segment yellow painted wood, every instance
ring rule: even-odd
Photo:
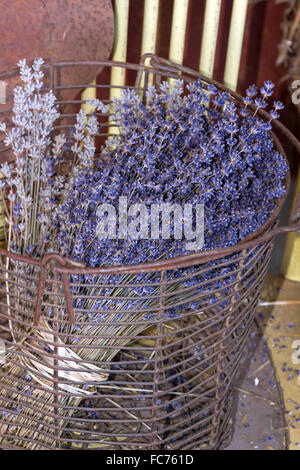
[[[96,80],[95,80],[90,84],[93,86],[89,87],[88,87],[82,92],[81,97],[82,101],[92,100],[96,99],[96,87],[95,89],[96,84]],[[81,106],[81,108],[85,110],[87,114],[92,114],[94,110],[92,106],[87,103],[82,103]]]
[[[115,0],[115,39],[112,60],[119,62],[126,62],[127,56],[128,27],[129,13],[129,0]],[[112,67],[111,72],[111,79],[110,100],[121,97],[121,89],[117,87],[125,86],[125,68],[119,67]],[[111,126],[109,128],[109,134],[118,134],[119,132],[117,127]],[[113,110],[111,106],[111,113]]]
[[[95,89],[96,84],[96,80],[94,80],[91,84],[92,86],[85,89],[82,93],[81,97],[82,101],[91,100],[96,99],[96,87]],[[89,105],[86,103],[82,103],[82,106],[81,106],[87,113],[91,113],[93,112],[93,108]]]
[[[296,233],[291,233],[287,235],[284,255],[283,258],[282,269],[281,271],[283,276],[287,279],[300,282],[300,234]],[[295,201],[297,193],[300,189],[300,170],[299,168],[297,181],[295,190],[294,199],[292,206],[293,208],[295,205]]]
[[[169,57],[170,61],[174,62],[178,64],[182,64],[184,51],[186,30],[187,16],[188,12],[189,0],[174,0],[172,20],[171,37],[170,42]]]
[[[158,17],[160,0],[145,0],[144,8],[143,29],[142,42],[141,51],[141,55],[148,53],[155,53],[156,41],[157,35]]]
[[[204,75],[211,78],[213,76],[213,72],[215,56],[219,26],[220,12],[221,8],[222,0],[207,0],[205,10],[204,26],[203,31],[201,48],[200,59],[199,71]]]
[[[115,0],[115,35],[114,50],[112,60],[120,62],[126,62],[127,54],[128,25],[129,15],[129,0]],[[121,97],[121,89],[113,87],[125,86],[125,69],[118,67],[112,67],[111,72],[111,79],[110,100]],[[112,125],[109,129],[109,134],[118,134],[118,129]]]
[[[145,0],[144,7],[143,30],[141,50],[141,55],[148,53],[155,53],[156,51],[157,30],[158,24],[158,19],[160,0]],[[152,84],[152,76],[149,77],[148,85]],[[144,77],[142,77],[141,82],[141,88],[144,84]],[[145,65],[149,65],[149,59],[145,60]]]
[[[127,54],[128,25],[129,15],[129,0],[115,0],[115,39],[113,55],[113,60],[120,62],[126,62]],[[111,86],[123,86],[125,83],[125,69],[118,67],[112,67],[111,74]],[[111,89],[110,97],[111,99],[115,97],[120,97],[120,89]]]
[[[224,78],[224,83],[229,89],[236,90],[238,79],[241,55],[244,36],[245,24],[248,4],[248,0],[234,0],[231,19],[230,30],[227,51]]]

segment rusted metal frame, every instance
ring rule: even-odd
[[[41,261],[40,270],[40,277],[37,292],[37,296],[35,312],[34,317],[34,326],[38,325],[41,309],[43,293],[44,286],[46,277],[46,273],[47,265],[53,263],[54,260],[59,263],[63,266],[67,266],[67,261],[60,255],[49,253],[44,256]],[[61,273],[64,290],[69,321],[69,322],[74,325],[73,306],[68,279],[67,273]]]
[[[186,337],[191,338],[199,333],[198,331],[202,332],[202,333],[209,329],[213,326],[218,324],[220,320],[220,316],[217,314],[213,317],[214,323],[207,324],[203,327],[192,325],[180,330],[183,332],[187,332],[188,330],[192,330],[191,334]],[[255,289],[257,285],[263,278],[266,272],[266,267],[263,272],[257,277],[256,282],[252,286],[253,289]],[[245,293],[237,303],[237,307],[242,304],[244,300],[248,293]],[[154,335],[150,336],[145,336],[145,339],[154,339],[157,337]],[[86,337],[97,338],[98,336],[96,335],[91,335]],[[178,345],[182,342],[179,339],[174,345]],[[41,339],[41,343],[49,344]],[[213,337],[218,335],[215,333],[210,336]],[[135,339],[135,335],[134,337],[128,337],[128,339]],[[30,335],[24,333],[25,338],[25,334],[30,339]],[[191,314],[187,314],[187,318],[191,316]],[[68,337],[65,333],[63,337]],[[48,332],[46,330],[41,330],[42,331]],[[164,348],[166,349],[169,347],[167,346]],[[244,308],[248,308],[248,305]],[[59,336],[63,336],[61,333]],[[75,349],[78,346],[74,346]],[[107,348],[111,348],[109,345]],[[168,356],[169,359],[172,356]],[[142,363],[145,361],[139,361]],[[206,324],[209,320],[205,322]],[[172,333],[169,334],[172,335]],[[53,343],[48,343],[51,344]],[[86,346],[89,347],[91,346]]]
[[[56,430],[60,428],[59,413],[60,406],[59,397],[59,374],[58,372],[60,367],[59,362],[57,358],[59,354],[58,349],[58,339],[57,334],[59,330],[59,325],[55,322],[59,315],[59,310],[54,307],[54,317],[52,322],[53,336],[53,396],[54,419],[54,423]],[[58,438],[59,440],[59,434],[60,433],[56,432],[56,448],[59,444]],[[54,273],[55,278],[58,279],[58,274]],[[54,288],[57,289],[57,283]]]
[[[16,294],[12,292],[9,292],[9,295],[11,299],[17,299],[21,301],[33,304],[35,304],[35,300],[33,299],[29,299],[21,295],[19,296]],[[11,305],[11,310],[17,312],[21,313],[20,312],[24,313],[24,311],[23,309],[21,310],[16,307],[12,306]],[[6,294],[5,289],[0,289],[0,294]],[[5,303],[1,302],[0,301],[0,306],[7,306]],[[14,287],[19,287],[16,282],[15,284],[14,282]],[[0,314],[1,316],[1,312]]]
[[[38,441],[37,439],[33,438],[22,438],[24,437],[18,435],[16,439],[23,441],[34,442],[42,446],[44,446],[44,442]],[[22,423],[18,425],[18,429],[26,429],[30,431],[34,434],[35,433],[37,433],[37,429],[32,426],[26,425]],[[48,434],[44,431],[43,430],[39,430],[39,435],[44,436],[44,437],[49,439],[49,437],[53,438],[53,442],[55,442],[54,440],[54,436]],[[0,434],[0,437],[4,437],[15,440],[16,438],[15,434],[10,435],[10,434],[5,433],[7,434]],[[17,426],[13,422],[9,424],[12,426]],[[47,447],[50,449],[51,448],[53,451],[53,447]]]
[[[218,324],[219,320],[219,316],[215,316],[215,323],[210,325],[208,325],[204,328],[199,329],[199,331],[203,333],[207,328],[208,330],[210,326],[216,324]],[[189,337],[192,337],[198,334],[198,330],[189,335]],[[194,325],[193,327],[189,327],[185,328],[186,331],[190,329],[193,330],[195,329]],[[29,339],[30,337],[30,335],[24,333],[24,338],[26,335]],[[265,272],[260,275],[260,279],[262,279]],[[147,338],[154,339],[155,339],[155,336],[151,336]],[[240,299],[239,303],[242,303],[243,299],[244,298]],[[177,344],[180,344],[180,340],[179,341],[178,339]],[[215,334],[210,336],[212,336],[212,337],[217,335]],[[255,284],[253,287],[254,290],[255,286]],[[248,308],[248,306],[244,307],[247,308]],[[145,361],[141,361],[142,363]],[[171,354],[170,356],[167,357],[171,357]],[[259,281],[260,280],[256,281],[259,282]],[[42,342],[44,341],[42,340],[41,340]],[[44,343],[47,344],[47,342]],[[35,351],[33,350],[32,350],[33,352]]]
[[[203,266],[202,269],[188,275],[184,275],[180,278],[172,279],[165,283],[166,287],[171,287],[175,285],[181,285],[182,282],[195,278],[200,277],[207,273],[211,273],[213,271],[218,271],[219,269],[235,263],[236,258],[233,258],[229,261],[225,261],[216,265],[207,267],[207,268]],[[156,282],[152,284],[148,282],[137,284],[88,284],[92,288],[97,288],[101,290],[104,288],[127,288],[131,291],[136,288],[145,287],[155,287],[159,291],[160,284]],[[251,266],[252,260],[254,260],[260,256],[263,249],[258,246],[256,247],[256,252],[252,258],[251,257],[254,251],[250,252],[247,258],[248,260],[245,266]],[[184,294],[184,293],[192,290],[194,286],[189,286],[178,290],[166,292],[163,298],[171,297],[177,293]],[[135,297],[135,300],[144,300],[157,298],[157,295],[152,295],[146,296],[140,295]],[[229,277],[229,274],[224,274],[220,275],[216,275],[213,279],[216,281]],[[85,288],[86,284],[70,282],[70,287],[80,287]],[[125,300],[132,300],[133,296],[118,296],[118,299]],[[212,280],[204,280],[200,282],[202,287],[210,284]],[[102,296],[98,295],[97,298],[105,300],[111,299],[111,295]],[[82,297],[79,295],[73,294],[74,299]],[[93,298],[93,296],[86,295],[85,298]],[[202,295],[206,295],[210,291],[205,291]],[[44,292],[50,294],[52,291],[46,291]],[[113,308],[110,312],[114,312]],[[79,310],[75,308],[74,311]]]
[[[99,420],[95,420],[93,421],[97,421]],[[102,419],[101,421],[103,421]],[[169,429],[169,428],[168,427],[168,429]],[[146,433],[145,434],[146,436]]]
[[[30,359],[30,356],[27,356],[26,352],[22,353],[18,352],[11,353],[12,354]],[[19,347],[21,347],[26,351],[34,353],[36,352],[40,353],[40,351],[38,350],[34,350],[30,348],[26,348],[26,347],[22,345]],[[196,368],[196,369],[201,366],[202,362],[206,362],[204,359],[201,363],[201,360],[196,366],[192,366],[192,368]],[[47,355],[47,357],[50,357],[52,359],[60,359],[60,356]],[[189,360],[186,359],[179,363],[179,365],[184,365],[184,364],[189,362],[190,358]],[[16,360],[11,359],[11,363],[17,365],[20,363]],[[60,368],[61,371],[66,370],[71,371],[76,369],[66,368]],[[212,360],[213,357],[218,355],[215,353],[213,354],[206,359],[208,359]],[[150,370],[145,372],[145,374],[151,374],[155,371]],[[43,364],[42,360],[36,359],[37,364],[38,363]],[[24,369],[29,371],[28,367],[25,367],[21,365],[19,366]],[[118,382],[112,380],[111,383],[116,384],[116,383],[120,384],[122,383]],[[172,367],[169,367],[164,370],[172,370]],[[106,385],[110,383],[111,382],[107,380]],[[179,385],[174,388],[180,388],[180,383]],[[90,382],[91,384],[95,384],[97,382]],[[103,369],[103,371],[107,372],[107,369]],[[204,371],[203,369],[201,373],[205,373],[205,369]],[[179,375],[178,374],[174,376],[175,378]],[[145,362],[142,362],[142,364],[145,364]],[[72,383],[76,383],[73,380]],[[204,351],[202,352],[206,352],[208,351]],[[150,363],[146,362],[146,364]],[[64,383],[68,383],[67,381]],[[190,369],[186,369],[189,370],[190,372]],[[147,383],[146,381],[145,384]]]
[[[60,431],[60,433],[69,429],[67,427],[63,427],[59,425],[51,425],[50,423],[46,423],[50,430],[51,429],[55,431]],[[53,415],[44,412],[38,408],[34,408],[28,405],[24,402],[23,404],[30,408],[34,411],[38,411],[45,417],[53,418]],[[95,435],[95,431],[91,430],[84,430],[84,431],[80,428],[72,428],[72,432],[78,432],[86,434]],[[78,418],[68,418],[68,421],[73,422],[82,422],[82,419]],[[118,436],[121,437],[135,435],[132,433],[118,433]],[[93,419],[91,423],[97,423],[106,422],[106,420],[97,419]],[[150,430],[149,432],[139,432],[139,435],[148,436],[152,434]],[[27,425],[23,427],[36,431],[36,427]],[[126,419],[126,422],[131,423],[136,423],[135,419]],[[26,418],[26,415],[19,411],[18,416]],[[110,436],[112,433],[100,433],[100,435],[105,436]],[[46,432],[41,431],[39,432],[41,435],[50,436]],[[151,424],[154,420],[149,420],[142,419],[146,422]],[[65,441],[65,438],[58,437],[57,440],[60,441]],[[124,423],[124,419],[117,420],[115,422]],[[14,403],[13,401],[5,398],[4,399],[12,404]],[[89,410],[94,410],[97,408],[89,408]],[[55,435],[52,435],[53,439],[55,439]],[[7,411],[4,408],[3,411]],[[166,430],[170,430],[167,427]],[[2,409],[0,407],[0,412]],[[119,411],[124,411],[123,409]]]
[[[191,370],[199,367],[199,365],[198,364],[189,368],[188,371],[192,371]],[[19,365],[19,361],[16,361],[12,359],[11,362],[12,364]],[[21,368],[30,372],[30,369],[27,368],[29,367],[21,366]],[[114,384],[120,384],[120,382],[114,381],[111,382]],[[199,374],[201,375],[206,373],[206,370],[204,370]],[[183,363],[187,361],[182,361],[178,364],[180,365],[185,364]],[[66,383],[77,383],[74,381],[69,381],[71,382],[66,381]],[[174,390],[181,387],[180,386],[180,385],[172,389]],[[43,376],[39,373],[36,374],[42,378]],[[60,370],[72,370],[70,369],[64,369],[60,368]],[[149,372],[151,375],[154,371],[150,370]],[[215,364],[213,363],[212,362],[212,366],[208,367],[210,368]],[[149,384],[147,383],[149,382],[144,382],[145,385]],[[212,359],[213,355],[211,357],[206,359]],[[111,383],[109,381],[105,383],[107,384]],[[26,357],[26,354],[23,354],[24,357]],[[174,376],[175,377],[179,376],[178,375],[178,374]],[[161,383],[164,384],[164,380],[163,382],[159,382]],[[64,392],[60,392],[61,395]],[[123,396],[119,396],[120,399]],[[20,354],[16,354],[17,356]],[[42,363],[41,361],[38,362]],[[93,383],[94,385],[94,382],[90,382]],[[193,379],[190,380],[193,381]],[[126,385],[126,383],[123,384]],[[68,394],[65,395],[68,396]],[[123,398],[124,400],[124,395]]]
[[[181,447],[186,442],[190,442],[190,441],[195,439],[199,436],[209,433],[211,425],[204,430],[201,430],[197,432],[196,433],[193,429],[198,426],[199,426],[200,422],[199,422],[197,423],[196,423],[192,426],[188,428],[184,429],[187,434],[189,431],[193,431],[192,435],[189,435],[191,436],[186,438],[182,441],[180,443]],[[183,433],[179,431],[179,432],[176,433],[172,435],[172,439],[176,439],[176,437],[181,437],[179,436]],[[209,438],[208,437],[205,439],[208,443],[209,448],[213,449],[215,448],[210,446]],[[198,413],[201,414],[201,412]]]
[[[236,245],[232,247],[220,248],[214,250],[210,250],[205,252],[188,255],[184,255],[171,259],[145,263],[142,263],[138,265],[122,265],[113,267],[93,268],[76,268],[62,267],[57,265],[53,266],[53,271],[56,271],[61,274],[100,274],[138,273],[143,273],[167,270],[177,269],[194,266],[200,264],[210,261],[212,261],[245,249],[255,247],[255,246],[268,241],[278,235],[295,231],[299,228],[298,224],[277,228],[254,240]]]
[[[45,418],[53,418],[53,414],[47,413],[43,411],[39,406],[35,408],[29,405],[25,402],[22,402],[23,406],[30,409],[35,412],[37,412],[43,416]],[[60,431],[62,428],[58,425],[53,425],[49,423],[47,423],[47,427],[52,430],[54,431]],[[18,424],[17,426],[32,430],[35,433],[37,433],[37,430],[35,426],[26,425]],[[38,430],[38,434],[42,436],[49,437],[48,433],[42,430]],[[55,434],[54,434],[50,436],[52,437],[54,442],[57,440],[57,445],[59,445],[60,438],[56,439]],[[28,419],[27,415],[21,412],[17,412],[19,417],[23,417]],[[10,400],[5,397],[1,398],[11,404],[14,404],[14,400]],[[0,406],[0,411],[7,411],[7,408],[1,408]],[[33,442],[37,439],[32,438]],[[49,403],[45,404],[49,405]],[[1,425],[1,421],[0,419],[0,423]],[[14,425],[14,423],[10,424]],[[11,391],[13,391],[12,388]],[[58,436],[58,432],[57,433]]]
[[[253,289],[256,288],[257,282],[258,284],[265,274],[265,273],[266,268],[263,273],[259,275],[260,276],[256,279],[256,283],[252,286]],[[205,331],[205,329],[209,329],[210,326],[214,324],[210,324],[200,330],[201,332]],[[242,296],[237,305],[237,306],[243,302],[245,296]],[[217,316],[216,314],[215,320],[215,324],[217,324],[219,320],[218,314]],[[196,328],[194,326],[190,326],[185,329],[187,330]],[[155,336],[149,336],[146,338],[155,339]],[[197,333],[194,333],[190,336],[193,336]],[[30,335],[25,335],[29,338],[30,338]],[[177,344],[179,344],[181,342],[178,340]],[[96,335],[92,337],[97,337],[97,335]],[[187,315],[190,316],[190,315],[191,314]],[[42,342],[44,341],[42,340],[41,340]],[[43,330],[46,331],[48,330]],[[46,341],[45,344],[47,343]]]
[[[181,302],[177,302],[176,304],[172,304],[172,306],[178,306],[183,305],[187,302],[189,302],[195,300],[200,300],[208,294],[206,293],[199,293],[199,294],[189,297],[185,299]],[[114,313],[118,314],[124,312],[122,313],[127,313],[127,310],[122,311],[110,310],[110,314],[113,315]],[[159,310],[154,307],[153,308],[141,309],[138,310],[140,311],[144,311],[146,312]],[[238,282],[234,281],[233,282],[229,284],[226,286],[227,288],[233,286]],[[224,289],[224,286],[216,290],[215,292],[219,292],[222,293]],[[208,307],[207,306],[203,306],[202,308],[201,306],[201,311],[205,312]],[[120,324],[125,325],[129,324],[128,322],[124,321],[125,322],[120,322]],[[58,307],[62,308],[61,307],[61,306],[53,304],[50,305]],[[150,322],[145,320],[144,324],[146,325]],[[157,320],[155,320],[151,322],[155,325],[156,321]],[[109,322],[108,325],[110,325],[114,324],[113,320],[110,324]],[[168,294],[168,297],[170,297],[174,294]],[[60,321],[62,324],[66,321],[62,320]],[[91,324],[86,322],[82,324]],[[108,312],[104,309],[103,312]],[[99,312],[102,312],[102,310],[99,310]],[[77,310],[79,309],[75,309],[75,311]],[[133,312],[136,310],[132,310]],[[171,308],[171,305],[170,307],[167,308]]]
[[[21,272],[16,272],[15,270],[3,267],[4,268],[0,268],[0,273],[5,275],[6,274],[10,274],[11,276],[12,277],[24,280],[25,281],[33,281],[37,282],[39,279],[39,275],[37,274],[25,274]],[[22,287],[27,286],[27,284],[18,284]],[[22,262],[22,264],[28,265],[26,263]],[[37,266],[31,265],[33,266],[31,267],[39,267]],[[15,281],[11,281],[12,284]]]
[[[124,396],[120,396],[119,398],[123,398],[124,400]],[[100,396],[102,396],[101,394]],[[68,394],[67,395],[68,397]],[[199,397],[198,396],[198,398],[199,398]],[[134,409],[134,408],[133,407],[133,409]],[[141,407],[141,409],[142,409],[142,408]],[[144,409],[144,408],[143,407],[143,409]]]
[[[95,422],[105,422],[105,420],[92,420]],[[167,427],[167,430],[171,430],[174,426],[174,425]],[[196,417],[200,414],[202,414],[202,411],[201,411],[197,413],[196,412],[195,417]],[[211,418],[206,418],[205,421],[209,421],[210,419]],[[192,426],[194,427],[200,423],[196,423]],[[152,433],[143,433],[144,435],[148,435]],[[125,421],[131,422],[132,421],[128,419],[128,420]],[[168,439],[164,439],[165,442]],[[150,422],[148,419],[147,422]],[[92,409],[90,408],[89,408],[90,410]],[[125,435],[125,434],[126,433],[122,434]],[[94,409],[93,407],[92,410]],[[134,422],[133,420],[132,422]],[[88,430],[87,432],[89,432]],[[120,421],[121,423],[121,420]]]
[[[162,443],[167,443],[168,441],[176,436],[176,434],[172,434],[174,435],[173,436],[165,438],[164,438],[159,442]],[[190,431],[194,428],[198,426],[199,426],[199,422],[197,422],[185,430]],[[128,434],[122,433],[117,435],[123,436],[127,435],[131,436],[136,434],[132,433]],[[152,433],[139,433],[139,435],[149,436],[150,438],[151,434]],[[176,425],[172,425],[170,428],[166,428],[166,430],[170,430],[174,427],[178,427],[178,425],[174,424]],[[200,412],[196,413],[195,417],[202,414],[201,410]],[[202,435],[202,433],[206,433],[208,431],[204,430],[206,431],[200,431]],[[152,447],[153,443],[152,442],[148,444],[148,445]],[[177,434],[178,435],[180,436],[181,433],[179,431]],[[80,441],[79,439],[78,442],[85,442],[84,440]],[[103,433],[99,434],[102,435],[106,435]],[[209,421],[211,419],[205,419]],[[109,437],[109,434],[105,434],[108,435]]]
[[[37,410],[44,416],[48,416],[52,417],[53,415],[46,412],[40,407],[41,403],[43,405],[49,405],[49,402],[40,398],[36,407],[27,403],[28,401],[28,397],[24,391],[23,393],[20,389],[17,394],[23,397],[24,397],[24,402],[21,402],[22,405],[26,405],[26,407],[28,407],[33,410]],[[18,378],[13,377],[13,380],[17,382],[18,384],[23,385],[28,385],[28,383]],[[5,390],[15,392],[15,389],[8,386],[4,384],[1,384],[1,387]],[[40,392],[45,392],[45,388],[38,384],[36,384],[35,387],[36,389],[42,391]],[[1,399],[13,404],[15,401],[6,397],[2,396]],[[1,369],[0,371],[0,378],[5,378],[6,374],[1,372]],[[47,391],[51,394],[51,389]],[[17,361],[15,364],[18,365]],[[24,369],[25,371],[25,366]],[[1,423],[1,418],[0,421]]]
[[[27,396],[24,394],[20,394],[24,396],[25,400],[24,402],[18,402],[22,405],[24,405],[33,411],[38,411],[45,417],[53,417],[52,414],[46,412],[38,406],[35,407],[26,403]],[[78,422],[82,422],[82,418],[69,417],[68,421],[76,423]],[[107,421],[104,419],[93,419],[92,421],[95,423],[104,423]],[[56,430],[60,430],[61,426],[53,425],[49,424],[49,428]],[[152,418],[147,418],[142,420],[146,423],[151,423],[156,420]],[[10,399],[6,397],[3,397],[3,400],[11,404],[14,404],[14,400]],[[137,422],[133,419],[128,418],[126,421],[129,423],[135,423]],[[91,408],[88,408],[88,410],[94,410],[99,411],[102,409],[95,407]],[[170,430],[178,425],[174,424],[176,425],[171,425],[165,429]],[[121,419],[116,419],[116,422],[123,423],[125,420]],[[23,415],[22,412],[19,412],[19,416],[23,416],[26,417],[26,415]],[[0,408],[0,412],[1,410],[5,411],[5,408]],[[212,418],[208,417],[210,418],[206,418],[206,421],[208,421]],[[7,389],[13,391],[13,389],[9,389],[8,387],[4,387]],[[48,402],[44,402],[44,404],[48,405]],[[77,409],[79,410],[83,409],[78,407]],[[201,410],[198,414],[202,414]],[[165,419],[168,415],[165,415],[164,418]],[[186,418],[187,421],[191,418]],[[150,432],[146,434],[152,434]],[[125,410],[120,410],[121,412]],[[195,415],[197,418],[197,413]],[[74,427],[73,430],[74,432]]]
[[[166,378],[164,369],[163,365],[164,361],[162,349],[164,322],[163,318],[164,314],[164,304],[163,297],[165,289],[166,272],[162,270],[161,274],[161,279],[159,302],[158,322],[157,329],[157,335],[155,343],[154,371],[153,393],[152,400],[153,417],[154,421],[152,429],[153,441],[152,448],[154,449],[158,446],[160,446],[161,437],[160,434],[162,430],[159,422],[160,418],[157,414],[157,408],[158,410],[157,402],[160,395],[160,391],[164,385]],[[163,379],[161,383],[161,376]]]
[[[13,271],[9,272],[6,273],[6,272],[3,274],[11,274],[10,281],[9,280],[10,285],[15,287],[18,286],[18,288],[23,289],[29,290],[28,285],[29,284],[21,284],[21,283],[11,279],[13,276],[17,279],[20,279],[20,276]],[[27,281],[32,282],[36,282],[40,279],[36,278],[28,278]],[[4,275],[2,279],[1,278],[0,276],[0,286],[2,286],[1,282],[2,280],[3,278],[3,282],[5,281],[5,277]],[[0,289],[0,293],[3,292],[3,289]],[[34,290],[34,287],[31,288]],[[21,279],[23,280],[22,277]],[[4,285],[3,286],[4,288]]]

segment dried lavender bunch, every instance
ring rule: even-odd
[[[167,202],[171,204],[189,202],[193,204],[205,204],[205,242],[203,250],[234,245],[261,227],[270,216],[278,200],[285,192],[285,178],[288,168],[285,158],[275,149],[270,132],[272,126],[271,121],[279,116],[278,111],[283,107],[281,102],[275,102],[270,112],[271,120],[267,122],[258,117],[258,111],[267,107],[267,100],[272,95],[274,85],[267,81],[260,90],[255,86],[248,87],[243,108],[238,108],[228,93],[220,92],[211,84],[206,89],[200,79],[187,86],[187,95],[183,89],[183,82],[177,80],[171,90],[167,83],[163,83],[159,92],[152,86],[147,93],[147,105],[142,104],[139,94],[134,90],[124,90],[121,100],[114,100],[115,112],[114,118],[120,129],[121,135],[119,139],[108,142],[103,151],[104,158],[98,160],[93,168],[80,174],[73,189],[60,207],[55,222],[59,228],[59,239],[62,252],[84,262],[89,266],[99,266],[134,263],[180,255],[186,252],[184,243],[180,240],[155,240],[147,239],[135,240],[117,239],[108,240],[97,238],[97,228],[99,221],[97,210],[99,204],[108,203],[116,207],[120,196],[128,196],[128,205],[142,202],[150,207],[151,203]],[[249,104],[255,105],[255,112],[250,113]]]
[[[2,198],[6,214],[7,238],[7,249],[23,255],[31,255],[39,259],[49,251],[53,251],[55,232],[52,222],[52,215],[59,204],[72,188],[81,171],[92,166],[95,151],[94,138],[98,131],[96,110],[107,111],[106,107],[99,101],[89,103],[94,113],[90,117],[83,109],[78,113],[72,135],[72,145],[68,146],[68,139],[63,135],[54,135],[54,123],[60,116],[52,91],[46,92],[43,86],[43,59],[36,59],[31,67],[26,65],[25,59],[19,62],[20,74],[23,85],[14,89],[13,120],[13,128],[7,129],[5,123],[0,123],[0,131],[5,132],[5,144],[11,147],[15,160],[11,163],[4,163],[0,168],[3,174],[1,185]],[[30,355],[32,337],[39,337],[39,331],[32,328],[33,312],[36,296],[36,282],[30,278],[39,275],[39,267],[6,258],[6,267],[12,271],[11,275],[5,274],[6,282],[7,311],[11,333],[16,344],[14,351],[18,350],[18,341],[29,348],[26,358],[21,355],[20,360],[21,367],[17,372],[20,378],[26,370],[30,370],[29,379],[43,385],[46,389],[51,387],[53,362],[51,344],[53,340],[51,325],[45,321],[41,335],[44,342]],[[60,370],[61,387],[73,393],[89,394],[85,386],[86,380],[94,380],[100,382],[107,379],[97,368],[85,363],[74,363],[74,358],[80,359],[72,350],[61,347],[61,354],[64,358],[60,366],[73,367],[73,372],[66,377],[75,382],[75,386],[64,384],[65,374]],[[1,429],[8,427],[11,433],[15,431],[11,409],[22,410],[22,396],[3,389],[2,395],[8,394],[11,406],[6,406],[7,412],[2,412]],[[17,422],[30,422],[36,420],[42,422],[46,428],[52,424],[51,417],[40,415],[33,417],[25,406],[24,414]],[[78,406],[81,400],[77,397],[61,399],[61,404]],[[67,176],[61,175],[61,165],[66,161],[73,162]],[[31,431],[25,429],[23,435],[29,439],[23,446],[30,447]],[[15,372],[14,365],[9,363],[7,372],[10,378]],[[68,412],[63,408],[61,412],[61,423],[67,418]],[[55,441],[49,435],[49,445],[55,445]],[[36,395],[41,394],[40,390],[36,389]],[[23,386],[23,393],[29,392]]]
[[[5,213],[7,249],[16,253],[40,258],[49,251],[53,251],[53,239],[55,235],[52,223],[52,216],[59,202],[72,187],[73,178],[77,179],[79,171],[92,165],[95,150],[93,138],[98,131],[96,115],[87,116],[86,112],[82,110],[78,113],[72,139],[71,155],[68,159],[73,165],[66,177],[61,174],[61,166],[66,156],[66,138],[63,134],[54,136],[54,123],[60,116],[52,90],[46,92],[43,86],[43,59],[35,59],[31,67],[23,60],[19,61],[20,75],[23,85],[16,87],[14,91],[12,127],[7,129],[5,123],[0,123],[0,129],[5,135],[4,144],[11,147],[15,160],[10,163],[4,163],[0,167],[3,177],[0,182],[2,199]],[[15,297],[10,295],[15,288],[9,285],[8,273],[6,275],[7,303],[9,308],[8,312],[11,316],[11,307],[28,313],[28,324],[31,319],[30,314],[34,304],[35,281],[19,284]],[[6,258],[6,268],[12,268],[15,274],[38,275],[38,268]],[[105,108],[99,101],[91,103],[92,110],[100,109],[105,112]],[[14,340],[18,338],[13,334]]]
[[[0,170],[4,176],[1,182],[2,191],[6,215],[7,233],[7,249],[26,255],[32,251],[30,247],[34,246],[37,254],[41,254],[44,243],[49,235],[49,202],[53,193],[53,188],[49,185],[51,162],[59,159],[64,142],[64,138],[60,136],[56,138],[52,148],[50,135],[53,129],[53,125],[59,116],[52,91],[46,93],[42,91],[42,82],[43,74],[42,69],[43,59],[36,59],[31,67],[27,66],[25,59],[19,62],[21,80],[24,82],[24,86],[17,86],[14,90],[13,121],[13,127],[8,130],[3,122],[0,128],[5,134],[5,145],[11,146],[15,161],[11,163],[5,163],[0,166]]]
[[[95,152],[94,138],[98,131],[98,125],[96,115],[87,116],[86,110],[81,110],[77,115],[72,137],[72,144],[70,149],[72,166],[67,177],[61,174],[61,165],[64,161],[67,151],[67,138],[62,134],[53,137],[54,125],[60,114],[55,103],[56,99],[52,91],[45,92],[42,80],[44,75],[42,70],[43,60],[39,58],[34,60],[32,67],[27,65],[25,59],[19,62],[20,76],[25,85],[14,88],[13,119],[13,125],[12,129],[7,129],[5,123],[0,123],[0,131],[5,133],[5,145],[11,147],[15,160],[11,163],[5,163],[0,166],[0,170],[3,174],[4,178],[0,180],[2,195],[6,216],[5,220],[7,225],[7,249],[22,254],[33,255],[39,258],[52,248],[53,231],[52,216],[59,203],[71,190],[74,178],[77,179],[81,170],[92,166]],[[106,112],[106,108],[100,101],[96,100],[90,103],[93,111],[99,110]]]

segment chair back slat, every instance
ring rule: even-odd
[[[183,59],[185,43],[186,29],[188,10],[189,4],[189,0],[174,0],[172,20],[171,36],[170,41],[169,56],[169,60],[178,64],[183,64]]]
[[[112,60],[120,62],[126,62],[127,56],[128,25],[129,19],[129,0],[116,0],[115,3],[115,42]],[[117,88],[125,85],[125,68],[117,67],[112,67],[111,72],[111,79],[110,100],[121,97],[121,88]],[[109,129],[109,134],[118,134],[119,132],[116,126],[112,125]]]
[[[244,36],[246,16],[247,12],[248,0],[234,0],[231,18],[230,29],[227,50],[224,78],[224,83],[229,89],[236,90],[238,81],[239,69]]]
[[[221,8],[222,0],[209,0],[206,2],[204,22],[202,37],[200,59],[199,71],[204,75],[212,79],[213,74],[215,59],[215,54],[216,50],[219,27],[220,14]]]
[[[155,53],[156,51],[157,30],[158,24],[158,18],[159,12],[160,0],[145,0],[144,8],[143,23],[143,30],[141,51],[141,55],[148,53]]]
[[[145,0],[144,6],[143,23],[143,29],[141,49],[141,56],[146,53],[155,53],[156,51],[157,34],[160,0]],[[144,85],[144,75],[141,80],[141,87],[145,86]],[[148,85],[152,85],[152,77],[150,75]],[[149,66],[149,59],[145,59],[145,65]]]
[[[96,80],[92,81],[94,82],[91,82],[91,87],[86,88],[82,93],[81,96],[82,101],[86,101],[95,99],[96,97]],[[82,103],[81,107],[86,110],[87,113],[91,113],[93,110],[93,108],[89,105],[86,103]]]
[[[129,0],[116,0],[115,3],[115,42],[113,55],[112,60],[120,62],[126,62],[127,56],[127,44],[128,32],[129,10]],[[125,86],[125,68],[113,67],[111,71],[111,84],[114,88],[114,86]],[[117,89],[112,88],[110,94],[110,99],[120,96],[120,88],[115,88]]]

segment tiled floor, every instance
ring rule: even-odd
[[[300,360],[298,365],[296,345],[300,345],[300,283],[285,280],[280,275],[283,251],[285,244],[285,236],[280,236],[276,239],[269,269],[269,274],[266,280],[262,296],[262,302],[289,302],[287,303],[262,306],[258,309],[257,318],[261,329],[256,335],[255,340],[250,338],[248,346],[250,349],[251,361],[243,365],[244,377],[240,387],[245,393],[239,391],[237,398],[237,408],[235,430],[232,443],[228,449],[270,449],[300,449]],[[281,215],[281,224],[287,226],[295,183],[293,179],[290,193]],[[285,416],[282,420],[282,410]]]
[[[232,442],[227,449],[234,450],[279,450],[283,449],[300,450],[300,302],[300,283],[285,280],[279,275],[268,274],[262,297],[262,302],[291,302],[267,306],[263,305],[258,309],[257,320],[260,327],[252,332],[244,354],[245,358],[242,369],[240,383],[237,387],[237,411],[235,415],[235,430]],[[297,352],[299,346],[299,359]]]
[[[269,275],[266,285],[270,288],[265,290],[264,295],[269,301],[273,300],[277,304],[261,308],[259,314],[261,326],[266,337],[278,380],[282,389],[290,438],[290,449],[300,449],[300,337],[300,283],[285,280],[278,275],[274,276]],[[297,352],[297,347],[299,350],[299,355]]]

